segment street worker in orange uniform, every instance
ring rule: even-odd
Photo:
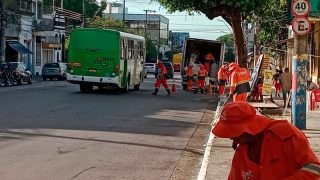
[[[225,90],[225,87],[227,79],[227,73],[228,67],[226,65],[222,65],[218,71],[218,86],[219,90],[218,94],[219,96],[224,94]]]
[[[200,64],[199,67],[200,68],[198,72],[198,78],[197,82],[198,90],[199,91],[203,94],[204,94],[205,88],[204,90],[205,86],[205,78],[208,74],[208,72],[207,72],[202,64]]]
[[[225,138],[231,138],[237,146],[232,162],[231,170],[229,174],[228,180],[319,180],[320,176],[320,164],[318,159],[310,147],[309,143],[304,133],[291,124],[286,120],[273,120],[263,116],[257,115],[255,108],[245,102],[230,102],[223,109],[219,120],[211,132],[218,137]]]
[[[214,60],[214,56],[210,53],[209,53],[205,55],[205,60],[203,64],[205,69],[209,74],[210,71],[210,65],[213,61]]]
[[[248,94],[250,91],[250,86],[249,82],[251,78],[251,76],[246,68],[240,68],[238,63],[231,63],[229,66],[229,71],[231,72],[230,79],[230,85],[231,83],[230,90],[230,96],[233,96],[233,101],[246,101]]]
[[[191,63],[189,66],[188,64],[188,68],[186,72],[187,76],[187,89],[188,91],[192,91],[193,79],[193,69],[192,71],[193,67]]]
[[[156,95],[157,95],[158,92],[161,84],[163,84],[163,85],[166,90],[169,96],[171,94],[166,78],[166,74],[167,72],[165,67],[162,61],[158,61],[155,74],[156,76],[155,91],[151,94]]]

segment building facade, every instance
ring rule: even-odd
[[[103,17],[110,17],[116,19],[121,20],[125,19],[125,23],[128,27],[136,32],[136,34],[145,35],[154,42],[154,44],[158,47],[160,52],[168,50],[169,30],[169,19],[161,15],[157,14],[134,14],[112,13],[108,14],[104,13]]]

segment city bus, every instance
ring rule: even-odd
[[[118,31],[106,29],[80,28],[72,31],[70,38],[68,57],[68,65],[69,69],[67,75],[67,81],[71,83],[80,85],[80,91],[85,92],[92,92],[94,85],[100,88],[109,87],[118,89],[126,93],[131,88],[139,91],[140,85],[143,81],[145,68],[144,70],[146,52],[144,37]]]

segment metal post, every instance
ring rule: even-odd
[[[83,22],[82,27],[86,26],[85,25],[85,0],[83,0],[82,9],[82,11],[83,15],[82,13],[83,19],[82,24]]]
[[[145,34],[144,32],[146,39],[147,37],[147,20],[148,22],[147,18],[148,10],[145,10]]]
[[[159,17],[159,32],[158,45],[158,56],[160,53],[160,43],[161,37],[160,39],[161,31],[161,27],[160,14]]]
[[[295,36],[294,47],[293,59],[292,66],[292,76],[293,74],[292,83],[292,121],[297,128],[301,129],[306,129],[306,88],[307,82],[306,84],[307,74],[307,61],[308,63],[307,48],[308,44],[306,35],[302,35],[304,36]]]
[[[125,0],[123,0],[123,23],[125,20]]]
[[[5,31],[3,23],[4,17],[5,19],[4,12],[4,1],[1,0],[0,3],[0,11],[1,9],[0,14],[0,63],[4,62],[4,35]]]
[[[55,0],[53,0],[52,6],[53,10],[52,14],[53,13],[54,15],[55,7]]]

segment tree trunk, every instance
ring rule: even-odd
[[[243,30],[242,27],[242,21],[240,12],[236,13],[232,13],[230,17],[232,25],[233,31],[234,40],[236,45],[236,53],[235,51],[236,57],[236,62],[238,62],[241,68],[242,67],[247,68],[247,47],[245,43]]]

